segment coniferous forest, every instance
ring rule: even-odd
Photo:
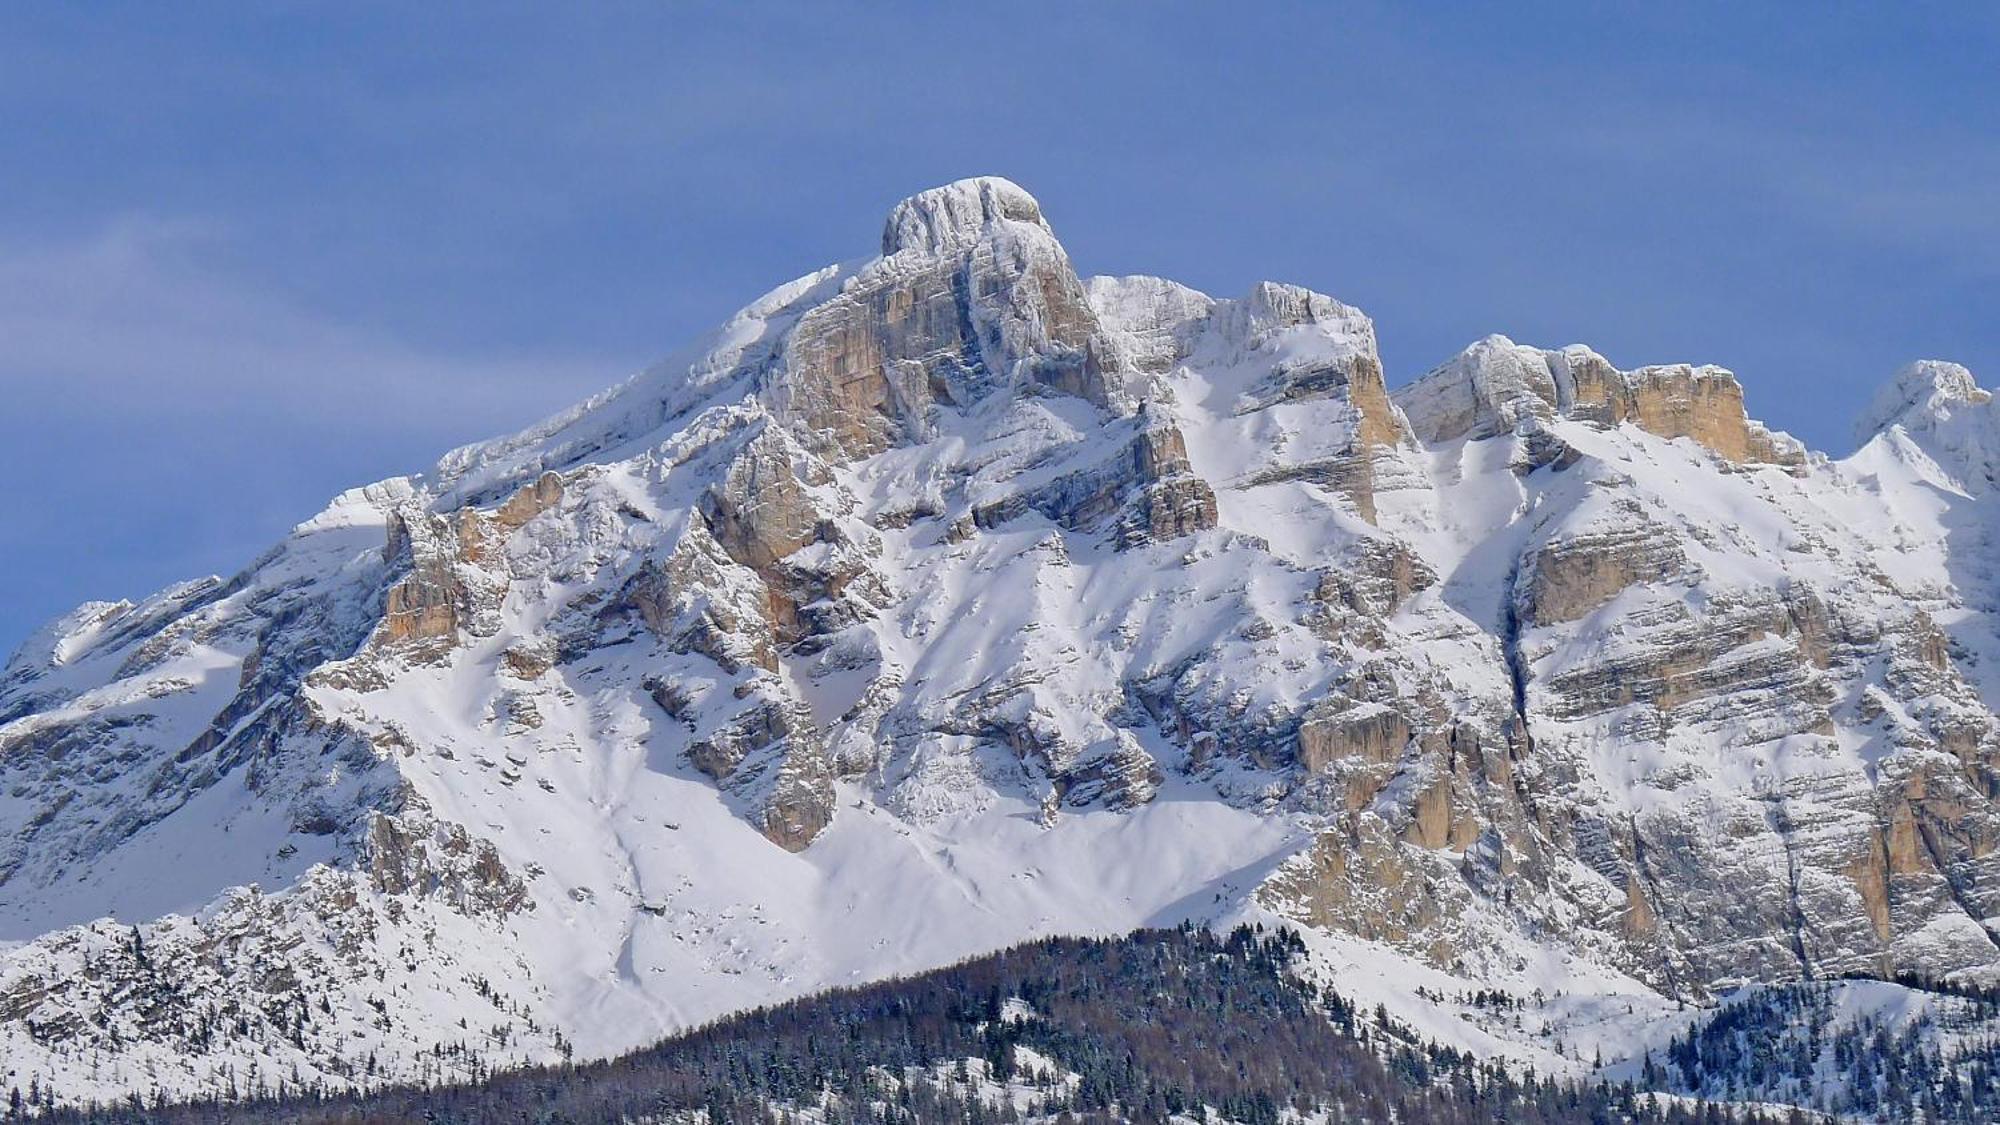
[[[1122,939],[1047,939],[916,977],[835,992],[736,1016],[616,1060],[498,1074],[477,1085],[393,1089],[362,1095],[302,1089],[246,1102],[167,1104],[136,1099],[121,1105],[53,1113],[42,1119],[57,1123],[292,1123],[705,1121],[710,1122],[1161,1122],[1211,1113],[1251,1125],[1297,1118],[1404,1123],[1700,1123],[1745,1120],[1712,1103],[1656,1099],[1624,1087],[1530,1079],[1416,1037],[1381,1010],[1368,1011],[1286,972],[1303,947],[1295,933],[1241,928],[1225,935],[1182,928],[1138,932]]]
[[[1903,1018],[1886,1009],[1842,1014],[1839,991],[1853,981],[1798,982],[1748,990],[1721,1006],[1645,1063],[1643,1084],[1713,1099],[1757,1100],[1804,1105],[1836,1118],[1869,1121],[1991,1123],[2000,1119],[2000,989],[1904,975],[1890,982],[1934,1002]]]

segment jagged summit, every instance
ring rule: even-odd
[[[1077,276],[1030,195],[1008,180],[986,177],[963,180],[909,197],[890,210],[880,256],[831,265],[774,288],[696,344],[621,385],[519,433],[450,452],[429,476],[432,487],[464,500],[488,500],[546,471],[560,471],[665,436],[705,410],[731,405],[749,394],[816,447],[844,456],[873,452],[928,431],[934,406],[968,408],[998,387],[1024,383],[1128,408],[1118,358],[1105,347]]]
[[[1472,344],[1455,357],[1396,393],[1399,403],[1420,439],[1432,442],[1465,438],[1485,438],[1513,431],[1526,417],[1547,418],[1558,412],[1559,390],[1554,371],[1563,354],[1520,345],[1503,335],[1494,334]]]
[[[1983,406],[1991,402],[1992,393],[1979,387],[1971,372],[1960,364],[1927,358],[1913,362],[1900,369],[1877,393],[1868,407],[1857,420],[1855,430],[1856,444],[1862,444],[1893,426],[1925,428],[1947,420],[1961,408]]]
[[[1805,448],[1789,435],[1772,432],[1746,414],[1741,386],[1732,371],[1712,365],[1655,365],[1624,372],[1583,344],[1552,350],[1521,345],[1497,333],[1474,343],[1457,356],[1394,395],[1419,437],[1431,442],[1492,437],[1562,416],[1610,426],[1629,424],[1666,438],[1689,437],[1731,462],[1797,465],[1804,461]]]
[[[1002,177],[988,176],[964,179],[908,197],[893,208],[885,224],[881,251],[884,257],[913,249],[928,253],[940,253],[979,239],[991,224],[1004,221],[1025,224],[1053,237],[1036,200],[1018,185]]]
[[[1985,496],[2000,486],[2000,411],[1991,392],[1980,387],[1966,367],[1945,361],[1923,360],[1905,366],[1885,385],[1856,424],[1858,448],[1853,460],[1870,468],[1888,460],[1904,463],[1946,489]]]
[[[256,1066],[334,1083],[451,1077],[439,1067],[609,1052],[726,1012],[819,988],[931,966],[1041,934],[1252,918],[1308,925],[1321,952],[1373,967],[1386,1005],[1422,1004],[1403,985],[1617,993],[1637,1035],[1667,1034],[1671,1004],[1740,982],[1860,971],[2000,974],[2000,727],[1986,491],[1940,489],[1931,455],[1981,450],[1991,406],[1943,367],[1905,381],[1951,423],[1845,462],[1813,456],[1747,418],[1735,376],[1715,366],[1617,368],[1588,348],[1537,349],[1492,336],[1391,397],[1370,318],[1332,297],[1273,282],[1221,299],[1157,277],[1080,278],[1031,197],[1003,179],[973,179],[914,196],[892,210],[881,253],[782,284],[674,359],[523,433],[451,452],[430,473],[350,490],[233,578],[187,583],[136,603],[94,603],[48,627],[0,673],[0,1015],[0,1054],[69,1093],[220,1089]],[[1467,1044],[1567,1068],[1534,1037],[1494,1025]]]

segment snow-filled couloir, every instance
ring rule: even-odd
[[[877,256],[820,270],[761,297],[691,350],[524,433],[451,452],[429,473],[349,491],[234,578],[185,583],[141,603],[90,603],[34,635],[0,676],[0,1043],[9,1067],[70,1097],[461,1076],[488,1065],[617,1051],[736,1008],[942,963],[1038,935],[1254,916],[1311,926],[1328,957],[1446,980],[1607,991],[1644,1017],[1735,983],[1846,973],[1990,974],[2000,961],[2000,766],[1991,541],[1995,408],[1962,367],[1916,364],[1871,407],[1861,450],[1835,461],[1749,419],[1731,372],[1687,364],[1623,371],[1585,347],[1546,351],[1492,336],[1392,395],[1368,317],[1331,297],[1268,282],[1226,301],[1153,277],[1079,279],[1032,197],[990,177],[923,192],[893,209]],[[1548,1062],[1499,1031],[1461,1039]]]

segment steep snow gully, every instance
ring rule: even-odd
[[[523,433],[449,452],[431,471],[348,491],[233,578],[190,581],[138,603],[88,603],[34,635],[0,672],[0,1045],[11,1080],[74,1099],[463,1076],[478,1067],[614,1052],[745,1006],[937,965],[1041,935],[1250,919],[1302,927],[1317,971],[1435,1036],[1562,1074],[1627,1067],[1731,990],[1848,974],[1991,980],[2000,964],[2000,739],[1993,496],[2000,441],[1994,398],[1961,367],[1927,360],[1898,373],[1865,417],[1858,451],[1832,459],[1750,419],[1737,378],[1716,366],[1617,367],[1587,348],[1535,349],[1495,335],[1392,394],[1368,317],[1331,297],[1271,282],[1222,300],[1156,277],[1079,278],[1033,197],[989,177],[922,192],[893,208],[876,254],[777,287],[685,352]],[[1543,998],[1527,1027],[1456,999],[1478,989]]]

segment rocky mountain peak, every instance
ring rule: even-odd
[[[1477,342],[1395,395],[1418,438],[1427,442],[1482,438],[1512,432],[1525,417],[1552,417],[1559,404],[1548,351],[1518,344],[1504,335],[1492,334]]]
[[[753,1004],[943,963],[1038,934],[1253,916],[1301,925],[1399,979],[1384,1000],[1417,1005],[1408,988],[1618,989],[1670,1035],[1672,1003],[1738,982],[1865,971],[2000,975],[2000,730],[1987,695],[1999,656],[1985,488],[1937,489],[1936,461],[1995,464],[1991,398],[1949,364],[1904,373],[1884,415],[1950,420],[1833,463],[1750,420],[1730,371],[1683,364],[1621,370],[1589,348],[1540,349],[1493,335],[1390,397],[1369,318],[1332,297],[1270,282],[1224,300],[1154,277],[1080,279],[1031,197],[1004,179],[975,179],[916,195],[893,208],[880,255],[825,268],[771,290],[688,351],[536,428],[448,455],[431,474],[351,490],[237,575],[82,609],[38,635],[0,680],[0,1056],[71,1096],[231,1089],[250,1067],[332,1085],[454,1078],[436,1068],[606,1053]],[[1546,1050],[1495,1024],[1495,1053]]]
[[[1854,460],[1874,468],[1885,460],[1909,463],[1932,476],[1935,484],[1979,496],[2000,488],[2000,409],[1995,409],[1993,393],[1979,386],[1970,371],[1962,365],[1938,360],[1921,360],[1903,367],[1881,390],[1857,422],[1855,433],[1858,448]]]
[[[882,239],[882,254],[886,257],[911,249],[932,253],[945,252],[977,240],[994,223],[1004,221],[1032,226],[1053,237],[1037,201],[1026,191],[1006,178],[989,176],[964,179],[908,197],[896,205],[887,218]]]
[[[1481,340],[1395,395],[1418,437],[1427,442],[1485,438],[1513,432],[1562,415],[1610,427],[1627,423],[1665,438],[1688,437],[1730,462],[1796,465],[1804,461],[1804,447],[1787,435],[1774,433],[1746,414],[1741,386],[1732,371],[1712,365],[1651,365],[1623,372],[1589,348],[1579,345],[1553,350],[1521,345],[1497,333]]]
[[[1991,392],[1979,387],[1971,372],[1961,364],[1935,359],[1922,359],[1904,366],[1881,388],[1856,423],[1855,434],[1858,443],[1863,443],[1894,426],[1901,425],[1907,428],[1923,428],[1949,418],[1963,407],[1984,405],[1992,400]]]
[[[804,310],[786,334],[779,359],[765,377],[767,402],[815,446],[843,458],[870,454],[932,433],[936,408],[968,409],[1002,388],[1073,395],[1122,414],[1129,408],[1124,387],[1131,377],[1122,353],[1106,340],[1080,280],[1030,195],[1007,180],[981,177],[916,194],[893,208],[884,232],[883,256],[863,266],[821,302]]]
[[[1279,329],[1323,322],[1358,320],[1365,323],[1366,319],[1359,311],[1334,298],[1297,285],[1262,280],[1253,286],[1243,302],[1251,324],[1269,329]]]

